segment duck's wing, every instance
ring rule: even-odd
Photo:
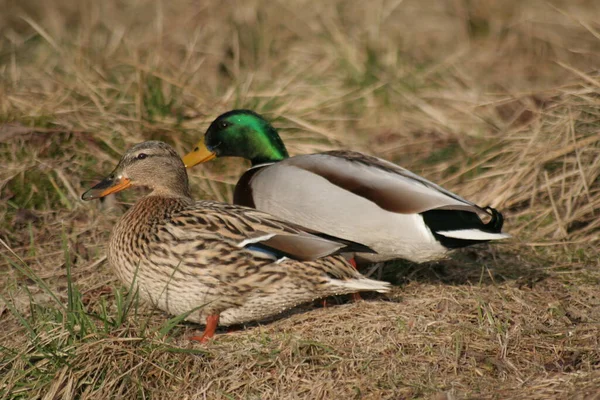
[[[349,252],[358,252],[375,253],[372,249],[364,245],[306,229],[255,209],[236,205],[207,201],[200,201],[171,217],[171,226],[179,228],[177,233],[179,237],[184,236],[189,240],[196,238],[210,240],[209,236],[213,236],[219,240],[226,240],[234,244],[238,248],[245,248],[269,255],[276,259],[285,257],[303,261],[315,260],[326,256]]]
[[[375,203],[384,210],[405,214],[416,214],[435,209],[449,209],[470,211],[480,214],[489,214],[486,210],[467,200],[412,172],[388,161],[375,157],[356,152],[346,151],[333,151],[329,152],[291,158],[289,164],[306,170],[323,177],[333,184],[351,193],[365,198]]]
[[[294,181],[300,190],[310,188],[312,174],[313,178],[323,178],[333,185],[344,190],[348,197],[358,196],[368,200],[386,211],[403,214],[417,214],[432,210],[461,210],[474,212],[482,216],[494,217],[490,207],[483,208],[408,170],[382,159],[356,152],[346,151],[332,151],[323,153],[296,156],[277,163],[258,166],[247,171],[238,182],[235,195],[235,203],[254,208],[257,199],[264,203],[270,200],[263,197],[271,194],[272,190],[255,190],[257,183],[254,176],[260,176],[260,189],[269,186],[275,190],[279,187],[289,187],[289,181],[297,177],[292,169],[300,169],[309,173],[303,175],[300,181]]]

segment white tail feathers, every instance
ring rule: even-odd
[[[385,293],[390,291],[391,287],[390,283],[386,282],[378,281],[366,278],[357,278],[359,279],[345,280],[332,279],[330,283],[333,285],[341,287],[343,292],[348,293],[356,292],[361,291],[375,291],[381,293]]]
[[[492,240],[499,240],[509,238],[512,236],[506,233],[491,233],[476,229],[464,229],[462,230],[441,231],[435,232],[438,234],[450,238],[469,240],[479,240],[483,241]]]

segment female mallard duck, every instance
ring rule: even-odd
[[[190,197],[187,174],[183,163],[173,148],[163,142],[151,141],[138,144],[125,153],[115,170],[105,179],[82,195],[83,200],[98,198],[135,186],[147,187],[152,191],[134,204],[119,220],[112,231],[108,248],[108,259],[121,281],[128,285],[134,282],[142,298],[171,314],[189,313],[186,319],[195,322],[207,321],[204,336],[195,339],[203,342],[213,336],[218,323],[228,325],[266,318],[299,304],[330,295],[369,291],[387,292],[390,284],[365,278],[336,253],[350,251],[369,251],[364,246],[307,232],[294,225],[255,209],[209,201],[194,202]]]
[[[361,257],[373,261],[402,258],[417,262],[431,261],[445,257],[449,250],[483,242],[511,237],[501,231],[503,220],[502,214],[490,207],[482,208],[403,168],[382,159],[351,151],[335,151],[290,157],[276,130],[261,116],[249,110],[234,110],[217,117],[195,149],[183,158],[187,168],[221,156],[244,157],[253,164],[238,181],[234,194],[234,203],[256,208],[305,227],[368,246],[379,254]]]

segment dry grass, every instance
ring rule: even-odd
[[[230,2],[138,1],[132,2],[22,1],[4,0],[0,17],[0,244],[1,325],[0,398],[224,398],[344,398],[369,399],[440,398],[597,398],[600,391],[599,298],[600,177],[600,79],[595,69],[600,63],[600,4],[596,1],[438,1]],[[205,348],[184,339],[196,328],[147,309],[115,281],[103,257],[109,229],[124,208],[113,200],[88,204],[79,201],[79,193],[111,169],[127,146],[145,139],[163,139],[175,145],[182,153],[198,140],[209,122],[222,112],[235,107],[250,107],[274,119],[293,155],[343,147],[361,150],[393,160],[481,204],[490,204],[504,211],[512,242],[464,250],[445,262],[418,266],[401,263],[386,266],[382,275],[398,285],[392,296],[322,309],[309,306],[290,316],[223,335]],[[195,196],[229,201],[233,184],[245,166],[238,160],[221,160],[192,172]],[[131,203],[134,193],[118,198]]]

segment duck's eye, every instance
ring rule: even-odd
[[[139,160],[143,160],[143,159],[147,158],[147,154],[143,153],[141,153],[137,155],[137,159]]]
[[[225,129],[229,127],[230,125],[231,124],[227,121],[223,121],[225,120],[221,121],[220,121],[219,125],[221,129]]]

